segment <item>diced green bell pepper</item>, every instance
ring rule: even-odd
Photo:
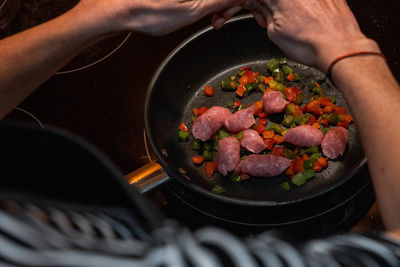
[[[215,185],[211,190],[212,192],[218,194],[222,194],[226,192],[226,190],[220,185]]]
[[[195,150],[200,150],[201,148],[201,141],[198,139],[194,139],[192,145],[192,149]]]
[[[203,151],[203,156],[205,161],[212,161],[213,159],[213,155],[212,151],[206,150]]]
[[[292,103],[289,103],[286,107],[285,112],[289,115],[293,115],[293,114],[296,110],[296,105]]]
[[[300,173],[295,174],[293,178],[292,179],[292,183],[293,183],[298,186],[304,185],[305,184],[307,179],[305,175],[303,173],[299,172]]]
[[[232,173],[230,177],[230,180],[234,182],[241,182],[240,175],[239,173]]]
[[[309,179],[315,176],[315,173],[313,169],[311,167],[310,169],[306,169],[304,172],[304,177],[305,175],[306,179]]]
[[[181,142],[185,142],[187,141],[189,136],[189,132],[184,132],[186,131],[179,130],[178,135],[179,139]]]
[[[280,185],[281,188],[286,191],[290,190],[290,186],[288,182],[282,182]]]
[[[243,138],[244,136],[244,132],[242,131],[238,133],[235,137],[239,140]]]
[[[313,146],[309,147],[303,151],[307,154],[311,154],[310,155],[315,153],[319,153],[319,149],[318,146]]]
[[[282,133],[284,129],[278,124],[274,123],[275,124],[272,124],[267,127],[266,126],[266,130],[274,130],[276,134],[277,133],[280,134]]]
[[[219,139],[226,138],[224,137],[228,137],[231,135],[222,129],[219,129],[217,134]]]
[[[294,72],[293,68],[290,67],[286,65],[283,65],[282,68],[282,70],[285,75],[289,75],[290,73]]]
[[[236,89],[232,87],[232,79],[231,81],[230,77],[227,78],[223,80],[222,80],[221,84],[221,88],[224,90],[233,91]]]
[[[286,127],[290,127],[290,124],[293,122],[294,118],[292,115],[286,115],[282,122],[282,124]]]
[[[279,68],[278,63],[274,57],[273,59],[269,60],[267,64],[269,70],[272,74],[274,71],[274,70]]]

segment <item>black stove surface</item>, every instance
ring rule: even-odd
[[[192,34],[210,24],[210,18],[208,17],[195,24],[163,37],[153,37],[135,33],[129,37],[127,33],[112,37],[96,45],[93,49],[101,52],[89,57],[90,53],[84,51],[68,65],[41,86],[18,107],[35,116],[36,120],[29,116],[19,116],[20,110],[13,111],[6,119],[27,121],[38,124],[37,119],[45,126],[55,126],[77,134],[92,143],[113,161],[123,172],[127,174],[149,162],[149,157],[154,158],[150,150],[146,149],[144,137],[144,102],[148,86],[155,71],[170,51]],[[378,41],[396,78],[400,78],[400,58],[399,54],[400,38],[394,39],[399,33],[400,19],[396,12],[399,8],[399,2],[388,0],[381,1],[375,0],[371,1],[351,0],[349,2],[359,21],[362,29],[365,34]],[[171,193],[166,185],[149,194],[167,215],[195,228],[200,225],[211,224],[233,225],[232,230],[247,232],[253,226],[236,225],[198,211]],[[322,231],[347,228],[364,216],[374,199],[369,183],[364,191],[356,195],[353,201],[346,203],[320,221],[316,220],[315,225],[322,227]],[[0,33],[4,37],[27,26],[24,16],[32,13],[33,6],[40,4],[39,10],[33,14],[41,14],[43,5],[55,8],[52,14],[39,15],[39,19],[35,18],[37,23],[47,20],[72,7],[78,0],[54,1],[24,0],[18,14],[6,30]],[[323,228],[324,224],[329,224],[332,226]],[[330,222],[325,222],[328,217]]]

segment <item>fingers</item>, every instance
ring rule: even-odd
[[[235,6],[230,8],[229,8],[224,11],[219,13],[215,13],[212,18],[212,24],[215,29],[220,29],[226,21],[233,17],[236,14],[242,10],[242,7],[240,6]]]
[[[256,21],[261,27],[266,28],[267,24],[266,22],[266,18],[260,14],[255,12],[251,12],[254,17]]]

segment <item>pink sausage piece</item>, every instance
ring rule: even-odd
[[[285,108],[286,104],[290,103],[289,102],[285,100],[282,93],[278,91],[272,91],[263,95],[262,99],[263,101],[264,106],[264,110],[267,114],[278,113],[282,112]]]
[[[302,125],[289,129],[289,130],[284,136],[284,140],[287,142],[297,146],[307,147],[314,146],[319,146],[322,142],[324,138],[324,134],[319,130],[309,125]]]
[[[234,137],[226,137],[218,141],[218,152],[217,156],[218,160],[218,170],[221,174],[225,176],[229,172],[235,169],[239,163],[240,161],[240,142]]]
[[[331,159],[335,159],[336,158],[340,155],[342,155],[345,150],[346,146],[348,142],[348,130],[342,127],[337,127],[328,131],[323,140],[321,145],[323,154],[327,157]]]
[[[239,171],[246,174],[253,176],[260,177],[273,177],[281,174],[290,166],[291,160],[279,156],[273,155],[258,155],[254,154],[248,156],[240,162],[239,167],[234,171]]]
[[[240,140],[240,145],[244,148],[249,151],[257,154],[264,150],[265,148],[265,144],[262,137],[258,134],[258,132],[252,129],[248,129],[243,131],[244,135]]]
[[[253,105],[246,109],[240,110],[233,114],[225,118],[224,122],[224,126],[228,131],[235,132],[239,132],[246,129],[250,128],[254,123],[255,125],[255,121],[253,113],[255,106]]]
[[[194,137],[203,141],[206,141],[210,139],[222,126],[225,118],[231,114],[230,110],[224,107],[213,106],[195,120],[192,129],[192,133]]]

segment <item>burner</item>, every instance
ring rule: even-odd
[[[24,109],[17,107],[2,120],[5,121],[12,121],[28,123],[36,125],[38,125],[43,129],[45,129],[45,127],[41,121],[34,115],[30,112]]]
[[[20,5],[21,0],[3,0],[4,7],[9,6],[9,14],[4,22],[2,20],[2,9],[0,9],[0,39],[17,33],[52,19],[60,15],[74,7],[80,0],[22,0],[22,4]],[[104,60],[116,52],[129,38],[132,33],[126,33],[111,37],[95,44],[82,51],[56,74],[65,74],[78,71],[92,66]],[[15,14],[17,10],[18,12],[13,20],[11,21],[12,18]],[[7,4],[9,2],[13,2],[13,5]],[[2,31],[2,24],[4,29]]]

